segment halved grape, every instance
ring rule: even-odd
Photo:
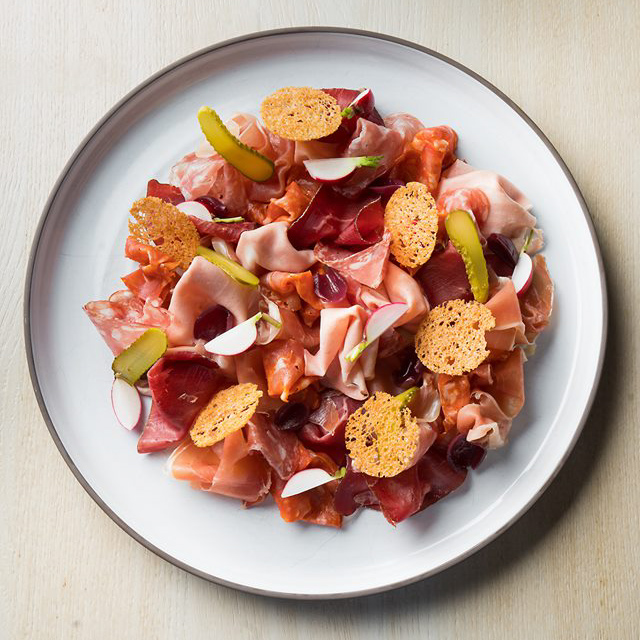
[[[306,424],[309,416],[309,410],[305,404],[298,402],[285,404],[279,408],[275,415],[274,422],[275,426],[281,430],[297,430]]]
[[[447,460],[452,468],[459,470],[463,470],[469,467],[475,469],[482,461],[486,454],[486,450],[481,446],[468,442],[464,435],[460,434],[453,439],[450,443],[447,450]]]
[[[228,330],[232,328],[235,324],[233,315],[226,308],[221,305],[214,305],[201,313],[195,320],[193,333],[195,338],[204,340],[208,342]]]

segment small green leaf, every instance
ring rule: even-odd
[[[341,111],[341,117],[346,119],[350,119],[355,116],[355,110],[351,107],[349,106],[347,107]]]
[[[276,320],[267,314],[263,312],[260,317],[277,329],[281,329],[282,327],[282,323]]]
[[[350,351],[345,357],[346,360],[350,362],[354,362],[362,353],[366,348],[370,344],[365,340],[363,340]]]

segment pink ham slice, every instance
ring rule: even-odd
[[[305,375],[323,377],[325,385],[339,391],[356,400],[364,400],[368,394],[361,359],[349,363],[344,357],[363,339],[363,330],[367,315],[362,307],[355,305],[347,308],[326,308],[321,311],[320,320],[320,347],[314,356],[308,351],[304,352],[305,368]],[[365,350],[375,357],[377,342]]]
[[[478,220],[480,230],[485,237],[493,233],[500,233],[512,239],[519,250],[528,232],[535,227],[536,219],[530,212],[532,206],[530,201],[507,179],[493,171],[476,169],[458,159],[451,167],[444,172],[439,185],[439,194],[443,194],[460,189],[480,189],[489,201],[489,210],[484,221]]]
[[[225,381],[216,364],[190,350],[184,351],[175,350],[156,362],[148,372],[147,376],[153,403],[151,413],[138,442],[138,453],[147,453],[159,451],[179,442],[184,438],[197,415],[204,407],[216,391],[224,386]]]
[[[169,307],[171,323],[167,330],[169,340],[172,345],[191,345],[194,341],[193,329],[196,318],[205,310],[217,304],[222,305],[234,316],[236,323],[242,322],[248,318],[250,313],[257,311],[258,295],[255,289],[238,283],[217,267],[201,256],[196,256],[187,270],[180,279],[174,290]]]
[[[374,289],[380,286],[386,272],[389,257],[391,236],[389,232],[385,230],[382,241],[355,253],[341,247],[326,245],[319,242],[314,249],[314,254],[318,261],[334,269],[343,275]]]
[[[410,276],[407,272],[393,263],[389,263],[386,274],[383,280],[383,284],[390,302],[401,302],[407,304],[408,308],[404,315],[394,324],[394,327],[402,326],[419,322],[428,310],[428,305],[424,295],[415,279]]]
[[[283,221],[269,224],[251,231],[244,232],[241,236],[237,246],[236,253],[242,265],[247,269],[255,273],[260,269],[270,271],[284,271],[294,273],[305,271],[316,262],[312,249],[300,251],[294,248],[287,236],[288,224]]]
[[[170,323],[170,316],[166,309],[162,308],[158,299],[148,298],[144,303],[133,292],[124,290],[116,292],[107,300],[89,302],[83,308],[89,318],[114,354],[117,355],[132,343],[150,327],[155,327],[166,330]]]

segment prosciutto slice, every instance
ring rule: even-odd
[[[309,250],[297,250],[291,243],[287,235],[288,225],[284,222],[275,222],[253,230],[243,233],[238,243],[236,253],[242,265],[250,271],[257,272],[259,268],[270,271],[283,271],[296,273],[305,271],[316,262],[313,251]]]
[[[150,298],[164,301],[177,277],[174,270],[179,264],[155,247],[144,244],[129,235],[125,245],[125,256],[137,262],[141,265],[139,269],[123,277],[122,280],[129,290],[143,300]]]
[[[262,356],[264,369],[267,381],[269,396],[280,398],[283,402],[287,402],[290,395],[307,387],[315,379],[306,375],[305,364],[305,351],[302,343],[292,339],[286,340],[275,340],[269,344],[262,347]]]
[[[147,453],[159,451],[179,442],[183,439],[198,414],[210,400],[214,393],[225,385],[225,379],[221,374],[216,364],[190,350],[184,351],[175,350],[157,361],[148,372],[147,377],[152,399],[152,410],[138,442],[138,453]]]
[[[419,131],[424,128],[422,122],[413,116],[407,113],[395,113],[389,115],[384,118],[384,125],[388,128],[399,133],[402,137],[405,147],[409,145]]]
[[[170,316],[167,310],[161,307],[161,299],[147,298],[144,302],[131,291],[125,290],[116,292],[107,300],[88,302],[83,308],[85,312],[113,353],[117,355],[130,345],[150,327],[156,327],[166,331],[170,323]]]
[[[486,197],[490,206],[483,220],[477,220],[481,233],[486,237],[492,233],[500,233],[512,239],[517,249],[521,248],[530,230],[534,229],[537,220],[530,212],[532,205],[525,195],[504,177],[490,170],[479,170],[457,159],[452,166],[444,172],[439,187],[439,193],[444,197],[451,192],[461,189],[480,190]],[[541,248],[538,242],[535,249]]]
[[[242,500],[247,504],[255,504],[261,501],[268,493],[271,486],[271,470],[265,458],[250,446],[242,430],[228,435],[224,440],[211,447],[197,448],[190,439],[185,440],[170,456],[167,466],[172,476],[180,480],[186,480],[194,488]]]
[[[405,142],[404,135],[399,130],[391,129],[372,122],[361,117],[352,138],[343,155],[347,157],[368,156],[383,156],[377,168],[360,167],[344,182],[340,184],[339,191],[350,198],[357,195],[373,181],[390,170],[396,163],[404,151]]]
[[[530,286],[520,301],[523,322],[525,327],[525,337],[532,342],[543,329],[548,325],[553,308],[554,286],[548,271],[545,259],[542,255],[536,255],[533,259],[533,278]]]
[[[291,273],[279,271],[273,271],[266,274],[261,280],[264,285],[276,293],[286,297],[296,292],[300,299],[305,301],[313,307],[319,309],[323,308],[323,304],[314,291],[314,285],[313,276],[310,271],[304,271],[300,273]]]
[[[193,329],[196,318],[205,310],[217,304],[226,308],[234,317],[237,324],[248,318],[251,312],[257,311],[258,295],[256,290],[235,281],[220,269],[201,256],[196,256],[187,270],[180,279],[174,290],[169,307],[172,322],[166,331],[171,345],[191,345],[194,341]]]
[[[194,225],[202,237],[207,237],[220,238],[226,242],[237,243],[242,233],[248,231],[255,229],[256,224],[252,222],[221,223],[207,220],[203,220],[194,216],[189,216]]]
[[[308,422],[298,432],[298,436],[303,443],[314,451],[319,451],[327,454],[338,464],[343,464],[346,455],[345,438],[345,429],[348,418],[362,403],[334,390],[329,390],[322,393],[319,407],[310,414]]]
[[[319,243],[314,249],[314,254],[318,261],[334,269],[343,275],[374,289],[380,286],[387,270],[390,250],[391,235],[386,229],[381,241],[356,253],[343,248]]]
[[[511,426],[512,421],[500,408],[493,396],[483,391],[474,391],[472,395],[474,402],[460,409],[457,419],[457,428],[460,433],[465,434],[468,441],[486,448],[493,449],[504,446]]]
[[[294,143],[276,136],[262,127],[255,117],[247,114],[238,114],[232,118],[238,139],[274,161],[275,171],[273,177],[266,182],[258,183],[251,181],[211,149],[211,155],[204,155],[200,152],[189,154],[173,166],[170,172],[170,183],[181,190],[182,195],[187,199],[193,199],[205,195],[211,195],[221,200],[234,215],[240,215],[246,211],[249,201],[267,202],[284,194],[288,172],[293,162]]]
[[[510,279],[502,279],[499,288],[487,302],[485,306],[491,311],[495,318],[495,327],[486,333],[487,347],[493,351],[510,351],[517,345],[522,345],[528,343],[524,333],[525,329],[521,314],[519,301],[513,283]]]

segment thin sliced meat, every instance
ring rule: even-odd
[[[524,405],[525,400],[524,377],[523,367],[524,363],[524,354],[522,349],[514,349],[506,359],[491,364],[491,383],[481,387],[491,393],[505,415],[511,419],[516,417]]]
[[[193,329],[195,320],[205,310],[219,304],[233,314],[237,324],[248,318],[251,312],[257,311],[258,293],[254,288],[238,283],[219,268],[200,256],[196,256],[187,270],[180,279],[174,290],[169,307],[172,322],[167,331],[170,343],[174,345],[191,345],[194,341]]]
[[[368,156],[383,156],[377,168],[360,167],[345,181],[339,185],[338,190],[348,197],[355,197],[372,182],[393,167],[402,154],[405,146],[403,134],[396,130],[387,128],[360,117],[352,138],[343,155],[347,157]]]
[[[249,449],[260,452],[277,475],[279,479],[286,481],[299,470],[306,468],[311,461],[313,456],[302,444],[294,433],[278,430],[264,414],[256,413],[247,425],[247,430]]]
[[[222,223],[200,219],[194,216],[189,216],[194,225],[202,237],[207,237],[220,238],[226,242],[237,243],[242,233],[255,229],[256,225],[254,222],[246,222]]]
[[[520,305],[513,283],[510,279],[502,279],[499,288],[485,304],[495,317],[495,325],[493,329],[486,332],[487,347],[493,351],[510,351],[517,345],[528,344],[525,335],[525,327],[521,316]]]
[[[452,299],[473,300],[473,296],[464,264],[463,259],[450,241],[445,249],[435,251],[425,265],[420,268],[415,277],[422,287],[432,308]]]
[[[282,499],[281,494],[285,485],[284,481],[276,477],[272,489],[272,494],[279,509],[282,519],[287,522],[305,521],[311,523],[340,528],[342,523],[342,517],[336,510],[334,506],[334,497],[337,486],[337,481],[326,484],[297,495]],[[337,470],[336,464],[326,455],[320,453],[311,455],[309,462],[302,468],[321,468],[333,475]]]
[[[305,350],[301,343],[292,339],[286,340],[275,340],[269,344],[262,347],[262,359],[268,387],[268,394],[272,397],[279,397],[282,401],[287,402],[290,395],[307,387],[315,379],[306,375],[305,366]]]
[[[361,402],[353,399],[339,392],[333,390],[329,390],[322,393],[319,407],[310,414],[308,421],[298,432],[298,436],[305,445],[314,451],[322,452],[328,455],[338,464],[343,464],[346,454],[345,437],[345,426],[350,415],[360,406]]]
[[[459,188],[440,193],[437,200],[437,205],[439,216],[439,231],[443,230],[444,224],[444,220],[447,214],[455,210],[464,210],[472,213],[477,224],[481,226],[485,223],[488,217],[490,208],[489,200],[484,192],[478,188]]]
[[[194,489],[198,489],[242,500],[250,504],[257,504],[267,495],[271,486],[271,469],[263,456],[251,450],[241,429],[212,447],[196,447],[190,439],[185,440],[171,455],[167,465],[172,476],[180,480],[187,480]]]
[[[460,409],[471,402],[471,389],[468,375],[452,376],[445,374],[439,374],[437,377],[437,383],[442,409],[444,416],[444,426],[447,431],[456,426],[458,413]]]
[[[148,383],[152,398],[152,410],[138,442],[138,453],[146,453],[159,451],[179,442],[184,438],[196,417],[215,393],[227,384],[216,364],[192,351],[183,351],[175,350],[169,355],[165,355],[152,366],[147,375]]]
[[[518,250],[522,247],[527,235],[535,227],[536,219],[530,212],[532,206],[530,201],[507,179],[493,171],[476,169],[458,159],[443,175],[438,192],[444,194],[461,189],[478,189],[483,192],[489,203],[488,213],[483,221],[478,220],[480,232],[486,237],[493,233],[500,233],[512,239]]]
[[[281,271],[297,273],[308,270],[316,260],[312,250],[297,250],[291,243],[287,235],[288,225],[284,222],[275,222],[265,226],[243,233],[238,243],[236,253],[242,265],[247,269],[255,273],[261,268],[268,271]]]
[[[438,501],[453,491],[460,487],[466,478],[466,470],[455,469],[450,466],[447,460],[446,447],[433,445],[427,452],[417,465],[420,482],[429,486],[429,489],[424,498],[422,508],[423,509]]]
[[[367,315],[365,311],[359,306],[355,305],[348,308],[326,308],[321,311],[320,320],[320,345],[316,354],[312,355],[309,351],[305,351],[305,376],[324,376],[326,385],[344,393],[353,399],[362,400],[368,396],[363,370],[359,359],[354,362],[348,362],[345,357],[363,338],[363,331]],[[368,349],[377,347],[377,343]]]
[[[472,396],[472,402],[459,410],[457,420],[457,430],[464,435],[469,442],[491,449],[502,447],[506,443],[507,437],[511,427],[512,421],[502,410],[492,395],[484,391],[473,391]]]
[[[388,261],[390,250],[391,235],[386,229],[381,241],[355,253],[347,249],[320,243],[314,248],[314,254],[317,260],[334,269],[343,275],[374,289],[379,287],[387,271]]]
[[[162,308],[160,300],[148,298],[144,302],[131,291],[125,290],[114,293],[108,300],[94,301],[87,303],[83,308],[89,318],[113,353],[117,355],[130,345],[150,327],[156,327],[166,331],[170,323],[170,314],[166,309]]]
[[[276,136],[262,127],[255,117],[247,114],[238,114],[231,119],[241,141],[269,158],[274,162],[275,169],[274,176],[264,183],[257,183],[250,180],[217,154],[207,156],[197,153],[190,153],[173,166],[170,172],[170,184],[179,188],[186,199],[193,199],[205,195],[211,195],[221,200],[232,214],[241,215],[246,211],[249,201],[268,202],[283,195],[286,186],[287,176],[293,162],[294,143]]]
[[[315,293],[314,286],[313,275],[309,270],[298,273],[292,273],[280,271],[272,271],[266,274],[261,278],[261,282],[272,291],[285,297],[295,292],[303,300],[312,306],[317,309],[321,309],[325,306]]]
[[[409,145],[419,131],[425,128],[420,120],[409,114],[400,112],[388,115],[384,119],[384,123],[386,127],[397,132],[402,136],[405,147]]]
[[[350,459],[348,459],[345,475],[339,484],[334,497],[334,505],[337,512],[344,516],[348,516],[354,513],[361,507],[370,507],[375,509],[379,509],[378,501],[370,486],[368,481],[369,477],[362,473],[354,470]]]
[[[287,185],[284,195],[279,198],[272,199],[267,208],[264,224],[276,221],[284,221],[290,223],[297,219],[304,211],[308,206],[317,190],[317,185],[308,183],[306,184],[293,181]]]
[[[146,197],[157,197],[171,204],[176,205],[186,201],[179,188],[168,184],[161,183],[154,179],[148,181]]]
[[[291,339],[301,344],[306,349],[315,349],[319,344],[319,327],[309,327],[302,323],[295,312],[290,311],[286,309],[280,309],[280,320],[282,327],[276,337],[284,340]]]
[[[450,165],[455,159],[455,152],[458,138],[456,132],[448,126],[438,126],[424,129],[417,132],[410,144],[402,160],[394,170],[393,176],[398,177],[405,182],[414,181],[423,182],[435,197],[443,169]]]
[[[135,271],[123,277],[122,280],[129,290],[143,300],[152,299],[163,301],[169,293],[172,286],[178,278],[174,270],[180,264],[175,261],[155,247],[140,242],[131,236],[128,236],[125,246],[125,256],[139,263],[141,267]]]
[[[422,320],[423,316],[428,310],[428,305],[424,295],[415,279],[411,277],[408,273],[398,266],[392,263],[389,263],[383,282],[388,297],[391,302],[401,302],[408,305],[408,309],[403,315],[394,325],[394,327],[404,326],[417,323]]]
[[[371,478],[367,481],[378,502],[383,515],[393,526],[406,519],[420,510],[426,495],[430,488],[430,483],[420,475],[418,466],[414,465],[396,476],[389,478]]]
[[[545,258],[541,255],[536,255],[533,259],[533,278],[530,287],[520,299],[520,303],[526,338],[531,342],[548,325],[553,308],[554,286],[548,271]]]

